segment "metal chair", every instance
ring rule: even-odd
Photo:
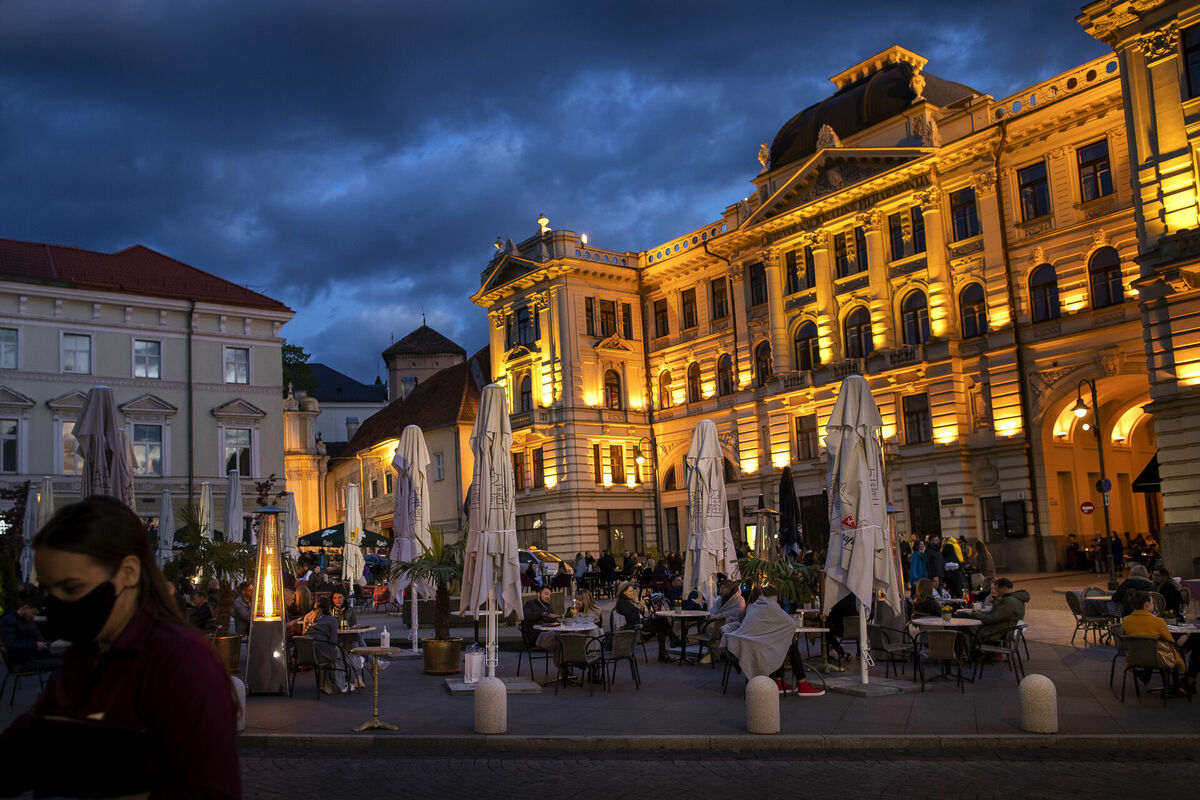
[[[946,673],[952,665],[957,668],[957,685],[961,692],[964,692],[962,676],[962,656],[958,646],[960,632],[952,630],[929,630],[920,632],[917,638],[918,656],[916,663],[920,674],[922,690],[925,691],[925,664],[930,663],[941,664]],[[924,649],[919,649],[923,643]]]
[[[905,630],[869,623],[867,628],[869,649],[875,663],[885,662],[885,678],[893,669],[899,675],[903,667],[913,655],[915,644],[911,636]],[[900,668],[895,667],[898,663]]]
[[[315,677],[318,701],[322,693],[321,682],[322,673],[332,671],[335,676],[340,672],[342,676],[341,684],[347,684],[349,679],[344,652],[340,652],[340,658],[324,659],[318,657],[313,638],[308,635],[300,635],[292,637],[296,652],[296,663],[298,667],[308,666],[313,668]]]
[[[616,623],[617,612],[614,608],[609,615],[609,631],[614,634],[620,630],[634,630],[637,634],[635,642],[642,646],[644,662],[648,665],[648,652],[645,644],[646,638],[640,624],[626,628],[624,626],[618,627]],[[626,618],[622,617],[623,621]]]
[[[527,631],[523,626],[520,630],[523,648],[518,657],[518,664],[517,675],[521,674],[522,659],[527,657],[530,670],[530,680],[534,680],[534,670],[533,659],[536,655],[543,659],[543,670],[544,676],[548,674],[548,665],[553,653],[536,645],[536,633],[532,631]]]
[[[5,669],[4,681],[0,683],[0,698],[9,678],[13,678],[13,686],[10,695],[10,707],[15,702],[15,695],[21,679],[25,677],[37,677],[41,688],[45,688],[44,670],[32,662],[16,667],[9,659],[6,648],[0,643],[0,659]]]
[[[1149,636],[1126,636],[1122,637],[1125,649],[1126,665],[1123,675],[1121,697],[1121,703],[1125,700],[1127,676],[1130,671],[1139,669],[1159,673],[1162,683],[1163,704],[1165,708],[1171,685],[1179,685],[1179,673],[1174,661],[1168,669],[1159,658],[1159,644],[1169,645],[1178,657],[1178,648],[1172,643]],[[1135,674],[1135,693],[1140,699],[1140,690],[1138,686],[1138,679]],[[1168,670],[1173,678],[1172,682],[1168,684]],[[1190,704],[1191,695],[1185,691],[1184,693]]]
[[[714,644],[719,642],[721,629],[727,620],[724,616],[710,618],[704,622],[700,629],[688,634],[684,645],[697,644],[697,661],[706,649],[709,654],[713,670],[716,665],[711,655]]]
[[[1094,635],[1094,644],[1098,644],[1102,633],[1107,633],[1107,627],[1111,620],[1107,617],[1089,616],[1085,611],[1085,599],[1089,590],[1084,590],[1083,594],[1072,591],[1066,594],[1066,601],[1076,623],[1071,640],[1072,646],[1078,633],[1081,629],[1084,634],[1083,642],[1086,647],[1089,632]]]
[[[1015,625],[1003,632],[999,639],[980,643],[976,651],[976,657],[973,674],[973,679],[981,678],[987,655],[992,654],[1004,655],[1011,670],[1019,683],[1024,676],[1024,669],[1020,654],[1020,644],[1018,638],[1020,631],[1020,625]]]
[[[1159,592],[1152,591],[1148,593],[1153,603],[1153,616],[1162,617],[1165,607],[1165,597]]]
[[[843,620],[842,634],[840,638],[844,651],[846,642],[853,640],[861,658],[862,644],[859,640],[860,634],[859,630],[860,620],[860,615],[846,616]]]
[[[589,690],[589,695],[593,694],[594,675],[599,675],[603,688],[607,689],[607,667],[600,637],[589,636],[582,634],[562,634],[556,637],[559,659],[559,680],[555,685],[555,694],[557,695],[559,685],[566,686],[568,670],[572,667],[579,667],[582,671],[582,680],[586,680]]]
[[[612,672],[608,679],[610,692],[615,680],[618,662],[626,661],[629,665],[636,689],[640,690],[640,674],[636,661],[635,646],[637,642],[638,631],[634,629],[628,629],[615,632],[611,634],[611,647],[605,654],[606,662],[612,664]]]

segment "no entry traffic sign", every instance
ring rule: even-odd
[[[1084,501],[1080,506],[1080,510],[1085,514],[1091,514],[1094,512],[1095,508],[1094,504],[1089,501]]]

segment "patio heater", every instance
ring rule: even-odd
[[[259,532],[257,562],[255,574],[254,601],[247,650],[247,692],[261,694],[286,694],[288,690],[288,678],[284,604],[283,599],[280,515],[284,510],[274,506],[264,506],[255,512],[259,517]]]

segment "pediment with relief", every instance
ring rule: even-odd
[[[50,409],[58,411],[70,411],[77,412],[81,410],[86,401],[87,393],[81,390],[75,390],[45,402]]]
[[[267,413],[250,403],[241,399],[235,399],[212,409],[213,416],[220,418],[249,418],[260,419],[266,417]]]
[[[524,345],[517,345],[506,351],[504,358],[505,363],[512,362],[531,356],[535,351]]]
[[[623,339],[618,333],[614,333],[597,343],[594,347],[595,350],[613,350],[623,352],[632,352],[636,349],[630,342]]]
[[[538,263],[505,252],[481,288],[481,293],[503,285],[539,267]]]
[[[118,406],[119,410],[128,415],[144,414],[166,416],[174,415],[178,410],[175,406],[151,394],[146,394]]]
[[[13,408],[29,408],[35,405],[35,401],[28,397],[16,391],[0,385],[0,407]]]

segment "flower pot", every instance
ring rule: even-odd
[[[460,672],[461,664],[461,650],[463,639],[457,638],[446,640],[423,638],[421,641],[424,659],[424,670],[425,674],[444,675],[456,674]]]
[[[219,636],[214,639],[214,646],[219,656],[228,667],[231,673],[238,673],[240,669],[241,644],[243,637],[240,633],[226,636]]]
[[[952,612],[947,611],[943,611],[941,615],[944,621],[950,621],[952,617]]]

